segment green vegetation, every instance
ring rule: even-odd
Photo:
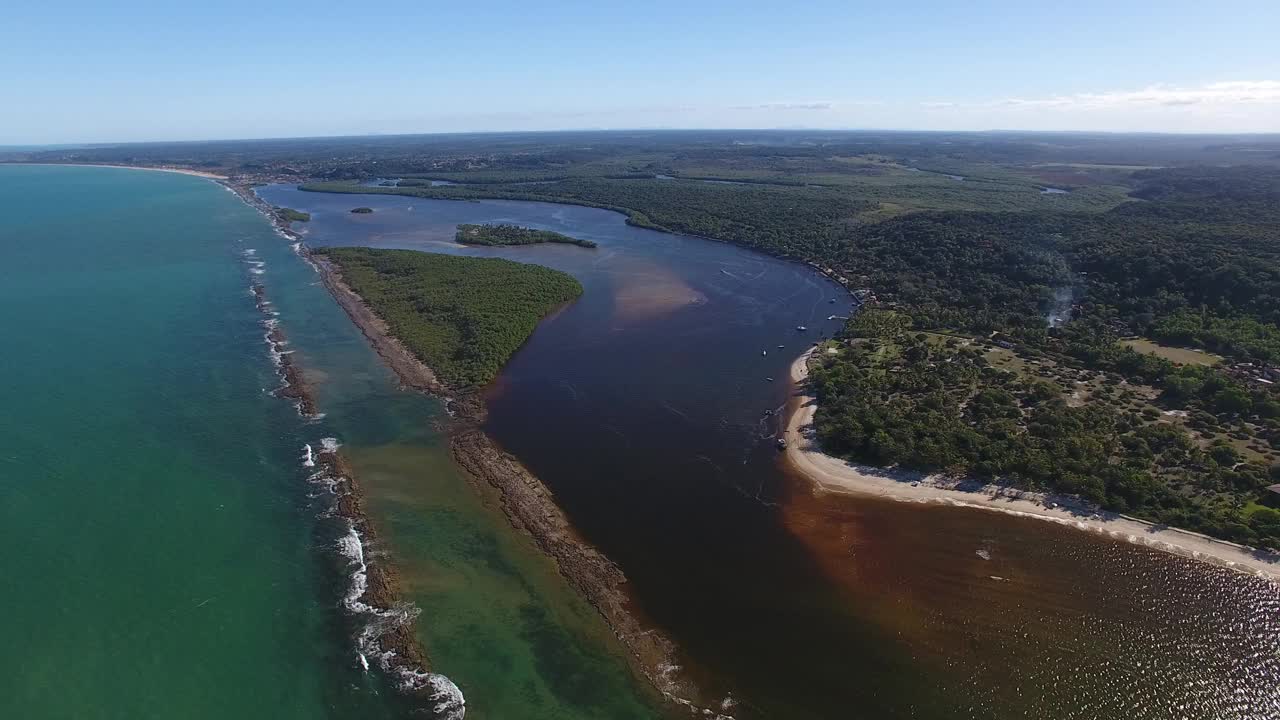
[[[716,184],[692,181],[577,179],[539,185],[494,185],[422,187],[370,187],[347,183],[307,183],[300,187],[308,191],[392,194],[426,198],[462,200],[487,198],[566,203],[624,212],[632,225],[733,241],[780,254],[799,256],[824,243],[839,223],[876,208],[874,203],[858,200],[834,190],[819,188]]]
[[[1273,501],[1265,486],[1280,480],[1280,398],[1275,391],[1280,348],[1280,170],[1273,166],[1132,168],[1161,162],[1024,162],[964,150],[944,155],[920,149],[858,153],[776,146],[699,148],[622,167],[619,158],[538,167],[527,158],[505,171],[499,161],[482,170],[431,175],[463,185],[377,189],[403,194],[445,198],[501,197],[592,205],[627,212],[630,222],[727,240],[811,264],[876,298],[849,326],[841,353],[823,360],[814,373],[821,403],[815,422],[826,449],[859,461],[973,475],[1039,489],[1077,494],[1104,507],[1244,542],[1280,547],[1280,529],[1250,507]],[[342,183],[304,186],[308,189],[368,192]],[[1070,189],[1069,193],[1040,193],[1044,186]],[[625,171],[653,173],[625,180]]]
[[[366,207],[356,207],[358,208],[353,208],[350,212],[354,214],[370,214],[374,212],[372,208]]]
[[[479,386],[489,383],[534,330],[538,322],[556,308],[581,296],[582,286],[570,275],[544,267],[493,258],[458,257],[413,251],[363,248],[318,248],[312,251],[332,261],[341,271],[343,279],[389,327],[392,334],[401,341],[444,382],[456,388]]]
[[[633,224],[723,240],[810,264],[867,298],[869,308],[839,340],[841,350],[815,371],[823,401],[816,420],[827,447],[854,459],[999,478],[1025,486],[1078,493],[1112,508],[1246,542],[1278,544],[1277,513],[1257,509],[1280,501],[1263,484],[1279,481],[1280,425],[1280,139],[1065,134],[770,131],[672,131],[440,137],[140,146],[49,151],[26,159],[51,161],[215,164],[253,177],[308,177],[307,190],[463,200],[489,198],[567,203],[619,211]],[[398,187],[367,187],[358,183],[381,177],[400,177]]]
[[[309,213],[299,211],[289,208],[280,207],[275,209],[278,217],[287,222],[308,222],[311,218]]]
[[[1138,338],[1122,340],[1122,344],[1129,347],[1138,352],[1146,354],[1152,354],[1170,361],[1178,365],[1216,365],[1222,361],[1222,357],[1211,353],[1179,347],[1173,347],[1153,342],[1145,339]]]
[[[488,246],[503,246],[554,243],[572,244],[594,249],[598,244],[589,240],[573,238],[556,232],[527,228],[514,225],[496,224],[463,224],[458,226],[456,237],[457,242],[464,244]]]
[[[1016,352],[973,338],[949,337],[912,330],[913,318],[902,312],[869,308],[851,319],[835,354],[820,354],[810,373],[820,405],[814,422],[825,451],[866,462],[995,479],[1024,487],[1079,495],[1106,508],[1243,542],[1280,547],[1280,526],[1247,511],[1278,480],[1275,463],[1280,454],[1280,405],[1271,391],[1201,365],[1178,366],[1156,358],[1124,375],[1099,369],[1105,362],[1084,362],[1068,354],[1070,343],[1056,339],[1041,346],[1019,345]],[[1149,384],[1134,380],[1145,373]]]

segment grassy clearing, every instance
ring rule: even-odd
[[[1139,338],[1122,341],[1123,343],[1138,352],[1155,355],[1181,365],[1198,365],[1209,366],[1216,365],[1224,359],[1220,356],[1212,353],[1186,348],[1182,348],[1163,345],[1146,339]]]

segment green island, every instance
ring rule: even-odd
[[[551,231],[541,230],[506,224],[462,224],[457,227],[456,241],[461,244],[488,246],[510,246],[549,243],[571,244],[589,248],[597,248],[597,242],[575,238]]]
[[[370,214],[374,212],[373,208],[365,207],[358,207],[353,209],[349,211],[354,214]]]
[[[503,259],[453,256],[412,251],[352,247],[313,249],[313,253],[329,260],[340,270],[344,282],[388,325],[390,332],[445,383],[456,389],[481,386],[493,380],[506,362],[530,336],[541,319],[559,307],[580,297],[583,287],[569,274],[536,265],[519,263]]]
[[[308,222],[311,218],[310,214],[305,212],[283,207],[278,207],[276,211],[277,216],[282,220],[286,222]]]

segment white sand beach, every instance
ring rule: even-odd
[[[812,422],[818,404],[807,388],[808,361],[815,349],[810,349],[792,364],[791,375],[794,392],[789,404],[785,433],[787,444],[783,461],[792,469],[814,483],[816,491],[873,496],[899,501],[930,503],[994,511],[1051,522],[1264,576],[1274,581],[1280,581],[1280,554],[1222,541],[1197,533],[1159,525],[1098,509],[1071,497],[1047,495],[1015,488],[859,465],[822,453],[813,437]]]

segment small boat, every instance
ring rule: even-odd
[[[779,437],[776,441],[776,445],[779,450],[785,450],[787,446],[787,441],[783,438]]]
[[[769,382],[771,382],[775,379],[772,377],[766,377],[765,380]]]
[[[780,349],[784,349],[785,347],[785,345],[778,345],[777,348]]]
[[[762,356],[767,356],[767,350],[762,350]]]
[[[770,416],[774,413],[772,409],[767,409],[763,412],[765,416]]]
[[[796,330],[802,332],[807,330],[807,327],[802,325],[798,325],[797,327],[796,325]]]
[[[833,299],[828,300],[830,301],[828,302],[833,304],[837,302],[837,300],[833,298]]]

